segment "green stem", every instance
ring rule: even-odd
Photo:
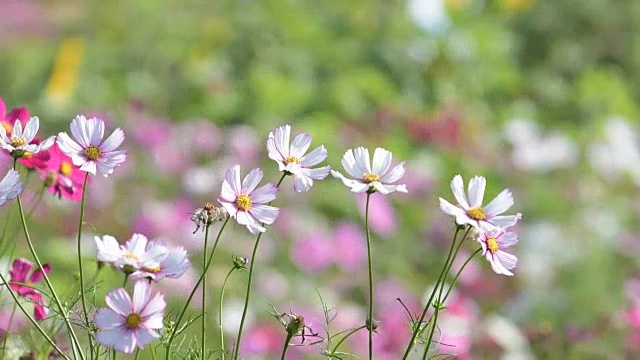
[[[453,240],[451,244],[447,258],[444,264],[437,281],[424,308],[422,313],[415,325],[415,329],[413,331],[411,339],[404,354],[402,359],[406,360],[409,355],[411,350],[415,343],[416,339],[418,335],[422,330],[422,324],[427,313],[429,308],[431,307],[431,303],[437,291],[450,259],[454,249],[457,236],[460,230],[457,226],[454,235]]]
[[[233,359],[238,360],[240,346],[241,342],[241,338],[248,309],[248,304],[250,299],[253,274],[255,262],[257,251],[261,237],[263,233],[261,231],[257,237],[254,246],[250,263],[246,294],[245,299],[242,318],[240,324],[236,341],[234,355]],[[276,186],[278,188],[286,176],[288,176],[284,172]]]
[[[338,350],[341,344],[358,331],[366,328],[366,325],[362,325],[364,326],[361,326],[352,330],[343,337],[336,345],[329,355],[330,358],[332,358],[337,350]]]
[[[126,285],[128,280],[129,274],[126,274],[125,272],[124,277],[123,283],[122,287],[125,288],[126,288]]]
[[[219,320],[218,318],[220,333],[221,360],[225,360],[226,355],[224,344],[224,335],[222,321],[222,314],[223,302],[224,294],[227,282],[230,276],[236,268],[235,269],[235,265],[227,274],[224,280],[221,290],[219,305]]]
[[[174,330],[170,337],[168,342],[166,346],[165,355],[165,359],[168,360],[170,357],[170,351],[172,343],[175,338],[179,325],[182,320],[191,301],[200,284],[202,283],[204,274],[205,274],[210,266],[216,250],[219,241],[222,233],[230,218],[227,218],[221,227],[219,231],[215,241],[212,249],[208,257],[207,263],[204,269],[202,274],[193,288],[189,296],[182,309],[177,321],[174,326]]]
[[[368,266],[369,288],[369,297],[368,322],[368,350],[369,360],[371,360],[373,356],[373,342],[372,342],[374,326],[373,313],[373,285],[372,264],[371,245],[369,223],[369,208],[371,192],[367,192],[365,216],[366,239],[367,243]]]
[[[84,283],[84,273],[83,269],[82,260],[81,243],[82,231],[84,220],[85,205],[86,187],[88,181],[89,173],[88,171],[85,175],[82,191],[79,226],[78,228],[77,241],[77,251],[78,263],[80,279],[80,288],[81,302],[83,311],[83,315],[85,322],[85,324],[89,325],[88,312],[86,303]],[[90,352],[93,353],[93,339],[89,333],[88,339],[90,347]]]
[[[210,226],[208,224],[205,228],[204,242],[203,251],[203,256],[202,293],[202,310],[203,312],[201,325],[201,359],[205,360],[206,348],[206,291],[207,287],[206,278],[206,273],[204,269],[207,263],[207,246],[209,234],[209,230]]]
[[[431,328],[429,336],[427,341],[425,345],[425,349],[423,355],[422,360],[425,360],[427,355],[429,351],[430,345],[433,338],[434,333],[436,326],[440,307],[439,303],[435,308],[434,316],[433,318],[433,322],[429,324]]]
[[[49,344],[66,360],[70,360],[68,356],[61,350],[42,328],[38,323],[29,313],[22,305],[17,297],[11,289],[8,283],[0,271],[0,279],[13,299],[15,304],[19,307],[22,312],[28,319],[36,328]],[[7,350],[4,348],[3,352]]]
[[[443,304],[446,301],[450,294],[453,288],[457,282],[459,277],[466,266],[472,259],[474,257],[483,250],[481,249],[483,248],[479,248],[465,261],[459,270],[456,275],[443,300]]]
[[[290,340],[291,340],[292,336],[292,334],[287,334],[287,336],[285,340],[282,352],[281,359],[281,360],[285,360],[286,353],[288,349]]]
[[[27,226],[21,198],[21,196],[17,196],[17,201],[22,225],[29,249],[40,270],[47,285],[57,305],[70,334],[73,349],[77,348],[80,358],[84,360],[85,358],[81,348],[80,344],[71,324],[68,315],[57,294],[47,274],[44,270],[41,262],[36,252],[30,237]],[[17,159],[14,159],[13,170],[16,166]],[[75,356],[75,349],[74,354]]]

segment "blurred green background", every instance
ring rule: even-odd
[[[244,174],[253,166],[263,167],[266,181],[277,182],[277,166],[267,158],[264,146],[269,131],[284,123],[314,136],[313,146],[324,144],[329,151],[328,163],[341,172],[340,159],[345,150],[359,145],[390,149],[396,161],[407,161],[408,195],[393,194],[381,201],[374,237],[376,280],[381,292],[380,307],[401,320],[404,312],[394,298],[418,302],[437,278],[454,226],[438,208],[438,196],[453,201],[448,182],[455,175],[488,177],[486,202],[506,187],[514,191],[515,205],[511,212],[521,212],[520,242],[513,251],[521,258],[513,279],[496,275],[481,257],[458,286],[460,308],[442,328],[444,338],[449,330],[458,346],[440,348],[463,359],[632,359],[640,355],[640,293],[631,284],[639,275],[640,238],[638,234],[640,155],[638,133],[640,62],[640,3],[634,0],[509,0],[309,1],[305,0],[235,1],[46,1],[0,0],[0,94],[9,108],[24,106],[40,118],[43,135],[64,131],[75,114],[97,115],[127,132],[128,164],[107,179],[96,178],[89,191],[87,247],[94,235],[113,234],[123,243],[135,230],[177,244],[188,243],[194,266],[199,269],[201,233],[192,236],[187,213],[218,197],[222,174],[231,164],[242,163]],[[345,280],[339,253],[324,248],[301,251],[322,264],[309,267],[295,259],[304,240],[317,233],[331,237],[335,227],[345,221],[362,228],[363,216],[352,194],[335,179],[320,180],[308,194],[296,194],[286,180],[278,202],[284,213],[268,234],[258,271],[263,279],[254,294],[254,332],[265,335],[243,351],[249,359],[277,356],[285,333],[269,315],[265,299],[283,311],[300,306],[314,314],[322,314],[316,290],[340,313],[366,312],[366,268],[358,265]],[[77,224],[77,205],[49,197],[37,210],[32,227],[49,262],[69,273],[51,275],[61,285],[72,277],[75,262],[59,245],[72,244]],[[208,284],[215,299],[232,255],[249,256],[252,243],[251,235],[238,225],[226,239]],[[247,275],[235,275],[227,295],[230,315],[242,296]],[[379,359],[396,358],[406,343],[402,339],[381,344]],[[101,280],[103,293],[122,280],[111,272]],[[6,264],[14,254],[27,255],[18,237],[16,250],[0,255]],[[314,347],[291,356],[320,358],[320,349]],[[216,303],[211,303],[212,344],[217,326]],[[358,342],[349,345],[354,353],[364,355]],[[40,187],[33,178],[32,194]],[[229,330],[228,345],[235,333]]]

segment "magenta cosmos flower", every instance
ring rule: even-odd
[[[279,214],[279,209],[265,204],[269,203],[275,199],[279,191],[276,185],[270,183],[256,189],[257,186],[263,176],[262,171],[258,168],[251,170],[247,176],[246,175],[241,183],[240,178],[240,165],[235,165],[226,172],[225,179],[222,185],[221,195],[221,199],[218,200],[228,212],[231,217],[235,218],[238,223],[247,227],[250,232],[255,235],[259,232],[265,232],[264,224],[271,224],[275,221]]]
[[[455,206],[444,199],[440,198],[440,206],[442,211],[456,218],[456,223],[460,225],[468,224],[482,231],[490,231],[496,227],[505,229],[516,224],[521,217],[520,213],[513,215],[501,215],[510,208],[514,203],[513,197],[509,189],[504,190],[485,207],[482,207],[483,200],[486,184],[486,179],[480,176],[476,176],[469,182],[468,195],[468,200],[465,194],[463,181],[461,175],[456,175],[451,182],[451,189],[459,205]]]
[[[482,247],[484,257],[489,261],[494,272],[505,275],[511,276],[514,274],[510,271],[516,267],[518,261],[517,257],[502,250],[507,248],[517,243],[518,241],[516,232],[507,232],[501,229],[496,229],[489,232],[479,232],[478,239]]]
[[[24,183],[20,181],[19,174],[16,170],[10,169],[8,172],[0,182],[0,206],[5,205],[6,201],[14,199],[22,192]]]
[[[377,191],[384,195],[388,194],[395,191],[403,192],[407,192],[406,185],[391,185],[402,178],[405,173],[404,162],[398,164],[391,169],[392,157],[392,153],[382,148],[376,148],[373,157],[373,165],[371,163],[368,149],[361,147],[347,150],[343,156],[342,160],[342,164],[347,173],[355,179],[349,179],[345,177],[337,171],[331,170],[332,175],[337,178],[341,179],[346,186],[350,187],[352,191],[357,193],[364,192],[372,192]]]
[[[83,115],[77,115],[71,122],[70,128],[75,141],[70,138],[68,134],[64,133],[59,133],[57,140],[57,144],[62,151],[71,158],[74,165],[79,166],[80,170],[96,175],[96,170],[106,177],[113,173],[115,167],[120,166],[126,159],[126,150],[115,150],[121,145],[125,138],[124,133],[120,128],[115,129],[107,139],[103,140],[105,128],[104,121],[97,118],[86,119]]]
[[[0,126],[0,147],[6,150],[15,158],[19,158],[27,154],[31,155],[36,154],[42,150],[46,150],[53,145],[55,137],[50,137],[43,141],[34,141],[35,138],[39,129],[39,121],[38,117],[31,117],[24,127],[19,119],[16,120],[9,135],[4,126]]]
[[[56,143],[48,150],[49,159],[45,164],[44,168],[40,170],[40,176],[48,188],[49,193],[61,197],[75,201],[80,201],[82,197],[82,191],[85,172],[80,171],[79,167],[73,164],[72,159],[61,151]]]
[[[96,339],[101,345],[126,353],[132,353],[136,347],[141,348],[161,336],[154,330],[163,328],[163,317],[166,304],[163,293],[152,294],[151,286],[143,279],[134,283],[133,300],[123,287],[108,293],[105,300],[109,308],[101,308],[96,312],[95,323],[100,332],[96,334]]]
[[[313,181],[324,179],[329,173],[331,168],[328,166],[312,169],[311,167],[316,165],[325,160],[327,156],[327,151],[323,145],[316,148],[306,155],[304,154],[310,146],[312,138],[309,134],[303,133],[298,133],[290,144],[291,125],[284,125],[271,132],[267,141],[268,157],[277,162],[279,166],[279,170],[295,177],[294,184],[294,189],[299,192],[307,192],[313,185]]]
[[[36,290],[31,287],[45,277],[40,269],[37,269],[31,273],[30,272],[34,265],[33,263],[23,258],[16,258],[13,263],[10,273],[10,282],[11,280],[10,288],[21,296],[28,299],[34,303],[34,319],[41,322],[47,315],[49,310],[44,304],[42,295]],[[50,270],[50,264],[44,264],[43,267],[44,271],[48,274]]]

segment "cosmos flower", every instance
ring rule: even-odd
[[[16,158],[22,157],[26,154],[36,154],[42,150],[46,150],[53,145],[55,137],[50,137],[40,143],[33,142],[39,129],[39,121],[38,117],[31,117],[24,127],[19,119],[16,120],[12,128],[10,135],[8,135],[5,127],[0,125],[0,146]]]
[[[464,184],[461,176],[456,174],[451,183],[451,188],[459,206],[455,206],[444,199],[440,198],[440,206],[442,211],[456,218],[456,223],[460,225],[468,224],[482,231],[490,231],[496,227],[504,229],[514,225],[521,218],[521,214],[511,215],[501,215],[510,208],[514,204],[513,197],[509,189],[504,190],[485,207],[482,207],[483,200],[486,184],[486,179],[480,176],[476,176],[469,182],[468,195],[468,201],[464,189]]]
[[[5,204],[6,201],[14,199],[22,192],[24,183],[20,181],[19,174],[16,170],[11,169],[8,172],[0,182],[0,206]]]
[[[482,255],[489,261],[494,272],[505,275],[511,276],[514,274],[510,271],[516,267],[518,260],[516,256],[505,252],[503,250],[517,243],[518,241],[516,232],[508,232],[501,229],[496,229],[489,232],[479,232],[478,239],[482,247],[483,252]]]
[[[279,209],[265,204],[269,203],[275,199],[278,193],[278,189],[276,185],[270,183],[256,189],[256,187],[264,175],[259,168],[252,169],[247,176],[246,175],[241,183],[240,178],[240,165],[235,165],[226,172],[225,179],[222,185],[221,196],[220,202],[231,216],[241,225],[245,225],[252,234],[266,231],[262,224],[271,224],[275,221],[279,214]]]
[[[103,236],[102,239],[96,236],[94,239],[97,247],[97,259],[100,261],[113,264],[117,268],[126,273],[131,274],[144,268],[155,268],[163,260],[167,257],[168,249],[163,246],[154,246],[147,249],[148,241],[144,235],[135,233],[125,245],[120,245],[114,237],[107,235]]]
[[[361,147],[357,148],[347,150],[343,156],[342,160],[342,164],[347,173],[355,179],[349,179],[345,177],[337,171],[331,170],[332,175],[337,178],[341,179],[346,186],[350,187],[352,191],[357,193],[364,192],[372,192],[377,191],[384,195],[388,194],[395,191],[403,192],[407,192],[406,185],[391,185],[401,179],[405,172],[404,162],[398,164],[391,169],[392,153],[382,148],[376,148],[373,157],[373,164],[371,164],[368,149]]]
[[[126,159],[126,150],[115,150],[121,145],[125,138],[124,133],[120,128],[115,129],[107,139],[103,140],[105,127],[103,119],[94,118],[87,119],[82,115],[77,115],[72,121],[70,126],[71,132],[75,140],[71,139],[67,133],[59,133],[57,140],[57,144],[62,151],[71,158],[74,165],[79,166],[80,170],[96,175],[96,170],[106,177],[113,173],[115,167],[120,166]]]
[[[161,329],[163,325],[163,318],[166,305],[163,294],[159,292],[153,295],[151,287],[145,279],[135,282],[132,299],[123,287],[108,293],[105,299],[108,308],[101,308],[96,312],[95,324],[100,331],[96,335],[96,339],[101,345],[126,353],[132,353],[136,347],[141,348],[161,336],[153,329]]]
[[[327,156],[327,151],[323,145],[316,148],[306,155],[305,154],[309,147],[312,139],[310,135],[305,133],[298,133],[290,144],[291,125],[284,125],[269,134],[267,142],[268,156],[279,164],[279,170],[295,177],[294,184],[294,189],[299,192],[306,192],[313,186],[313,180],[320,180],[325,178],[330,172],[330,166],[326,166],[314,169],[310,168],[325,160]]]
[[[166,277],[175,279],[180,277],[186,272],[190,265],[186,250],[181,245],[175,248],[169,249],[159,241],[151,241],[147,244],[146,253],[163,253],[167,254],[161,260],[155,259],[143,262],[138,270],[130,275],[131,279],[135,280],[147,278],[157,282]],[[160,248],[156,252],[154,248]]]
[[[13,263],[10,273],[10,288],[21,296],[30,299],[34,304],[34,318],[38,321],[43,321],[49,311],[47,307],[43,305],[44,301],[42,295],[36,290],[31,287],[44,278],[43,272],[38,268],[29,274],[34,265],[33,263],[23,258],[16,258]],[[44,272],[48,274],[51,268],[49,264],[44,264],[43,267]],[[14,284],[16,283],[23,283],[21,284]]]
[[[60,150],[56,143],[48,150],[49,159],[45,164],[45,168],[40,170],[40,176],[48,188],[49,193],[61,197],[75,201],[80,201],[82,197],[83,184],[84,180],[84,172],[80,171],[78,166],[73,165],[71,158],[69,157]]]

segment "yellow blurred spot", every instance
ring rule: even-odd
[[[10,123],[6,122],[1,122],[1,124],[4,128],[6,130],[7,134],[11,133],[13,127]]]
[[[60,46],[56,57],[51,76],[46,87],[45,96],[47,101],[56,106],[63,107],[68,103],[72,96],[76,86],[79,68],[84,55],[85,43],[84,39],[80,37],[72,37],[64,40]]]
[[[502,6],[507,10],[514,12],[522,12],[527,10],[534,4],[536,0],[502,0]]]

